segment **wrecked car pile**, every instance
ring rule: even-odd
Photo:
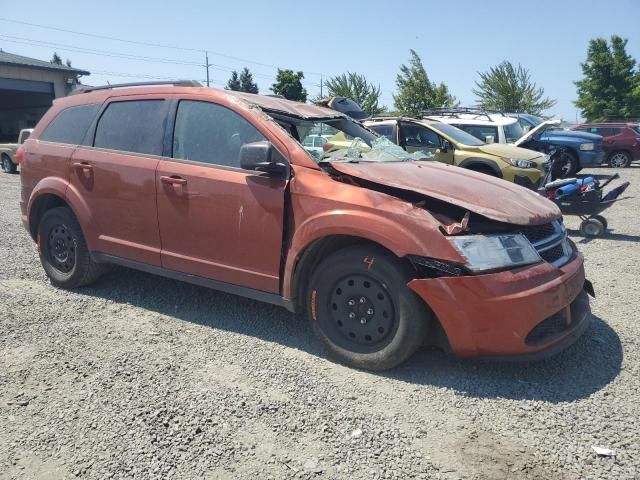
[[[181,85],[172,86],[94,88],[59,101],[40,122],[21,152],[23,220],[33,239],[39,241],[43,266],[54,285],[69,288],[87,284],[96,279],[102,263],[116,263],[281,305],[307,317],[313,330],[335,358],[352,366],[382,371],[402,363],[423,344],[436,344],[460,356],[532,357],[554,353],[572,343],[588,326],[590,312],[582,256],[567,236],[558,207],[530,190],[481,173],[432,162],[422,162],[423,152],[409,153],[342,114],[328,109],[272,97]],[[160,103],[154,113],[167,127],[158,147],[163,157],[127,151],[126,156],[139,156],[150,168],[137,171],[140,182],[111,184],[123,147],[97,145],[105,112],[116,111],[124,104],[149,99]],[[97,188],[121,207],[137,213],[131,199],[140,198],[142,185],[154,186],[157,199],[146,206],[146,216],[160,219],[158,231],[138,229],[113,215],[109,224],[95,221],[106,216],[110,204],[94,200]],[[54,150],[66,141],[55,138],[49,127],[85,105],[97,106],[83,116],[88,133],[70,151]],[[215,117],[218,134],[207,148],[190,148],[188,135],[162,142],[181,133],[176,125],[189,125],[193,114],[200,120]],[[303,148],[305,136],[340,133],[350,145],[317,158]],[[206,157],[211,152],[229,152],[224,158]],[[214,203],[219,214],[212,218],[209,211]],[[78,168],[70,174],[70,158]],[[179,243],[174,232],[181,229]]]

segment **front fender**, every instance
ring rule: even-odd
[[[292,238],[285,265],[283,283],[283,297],[291,299],[293,275],[298,261],[308,246],[323,238],[340,235],[356,237],[376,243],[391,251],[398,257],[414,254],[430,256],[444,260],[460,261],[459,256],[439,231],[435,223],[429,221],[427,212],[423,212],[424,217],[420,218],[415,214],[409,215],[398,212],[397,217],[401,217],[403,221],[387,217],[372,211],[337,209],[320,213],[307,218],[296,230]]]

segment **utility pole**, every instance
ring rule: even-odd
[[[323,77],[321,74],[320,85],[320,98],[323,98]]]
[[[206,63],[205,67],[206,69],[206,84],[208,88],[210,86],[209,71],[210,63],[209,65],[208,55],[208,51],[205,51],[205,59]]]

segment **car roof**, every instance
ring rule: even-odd
[[[258,107],[267,112],[278,113],[303,119],[345,118],[344,114],[332,109],[315,105],[290,100],[277,96],[253,94],[199,86],[196,82],[180,82],[161,84],[132,84],[110,85],[99,87],[92,87],[75,91],[71,96],[55,101],[62,103],[81,104],[104,100],[109,97],[116,96],[155,94],[171,94],[194,93],[203,94],[214,99],[222,97],[229,99],[239,99],[247,103]]]
[[[444,116],[430,115],[425,118],[433,120],[440,121],[444,123],[456,125],[457,124],[482,125],[486,126],[501,125],[510,125],[516,123],[517,121],[514,117],[499,115],[488,115],[491,120],[487,120],[487,115],[478,115],[473,113],[461,113],[454,117],[450,116]]]
[[[575,127],[589,127],[594,126],[599,127],[597,126],[608,127],[630,127],[632,128],[640,125],[639,123],[627,122],[596,122],[592,123],[583,123],[575,125]]]
[[[369,127],[377,125],[392,125],[400,121],[410,122],[415,123],[420,123],[428,125],[439,123],[437,120],[423,119],[419,119],[408,117],[372,117],[365,119],[361,122]]]

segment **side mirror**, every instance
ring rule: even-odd
[[[485,143],[489,144],[493,144],[495,141],[495,140],[494,136],[490,135],[486,136],[485,137]]]
[[[289,167],[279,153],[275,149],[271,143],[267,141],[259,141],[245,144],[241,147],[239,152],[240,168],[247,170],[252,170],[264,172],[275,175],[286,175]]]
[[[443,153],[447,153],[448,151],[453,149],[451,143],[447,140],[442,139],[440,150]]]

